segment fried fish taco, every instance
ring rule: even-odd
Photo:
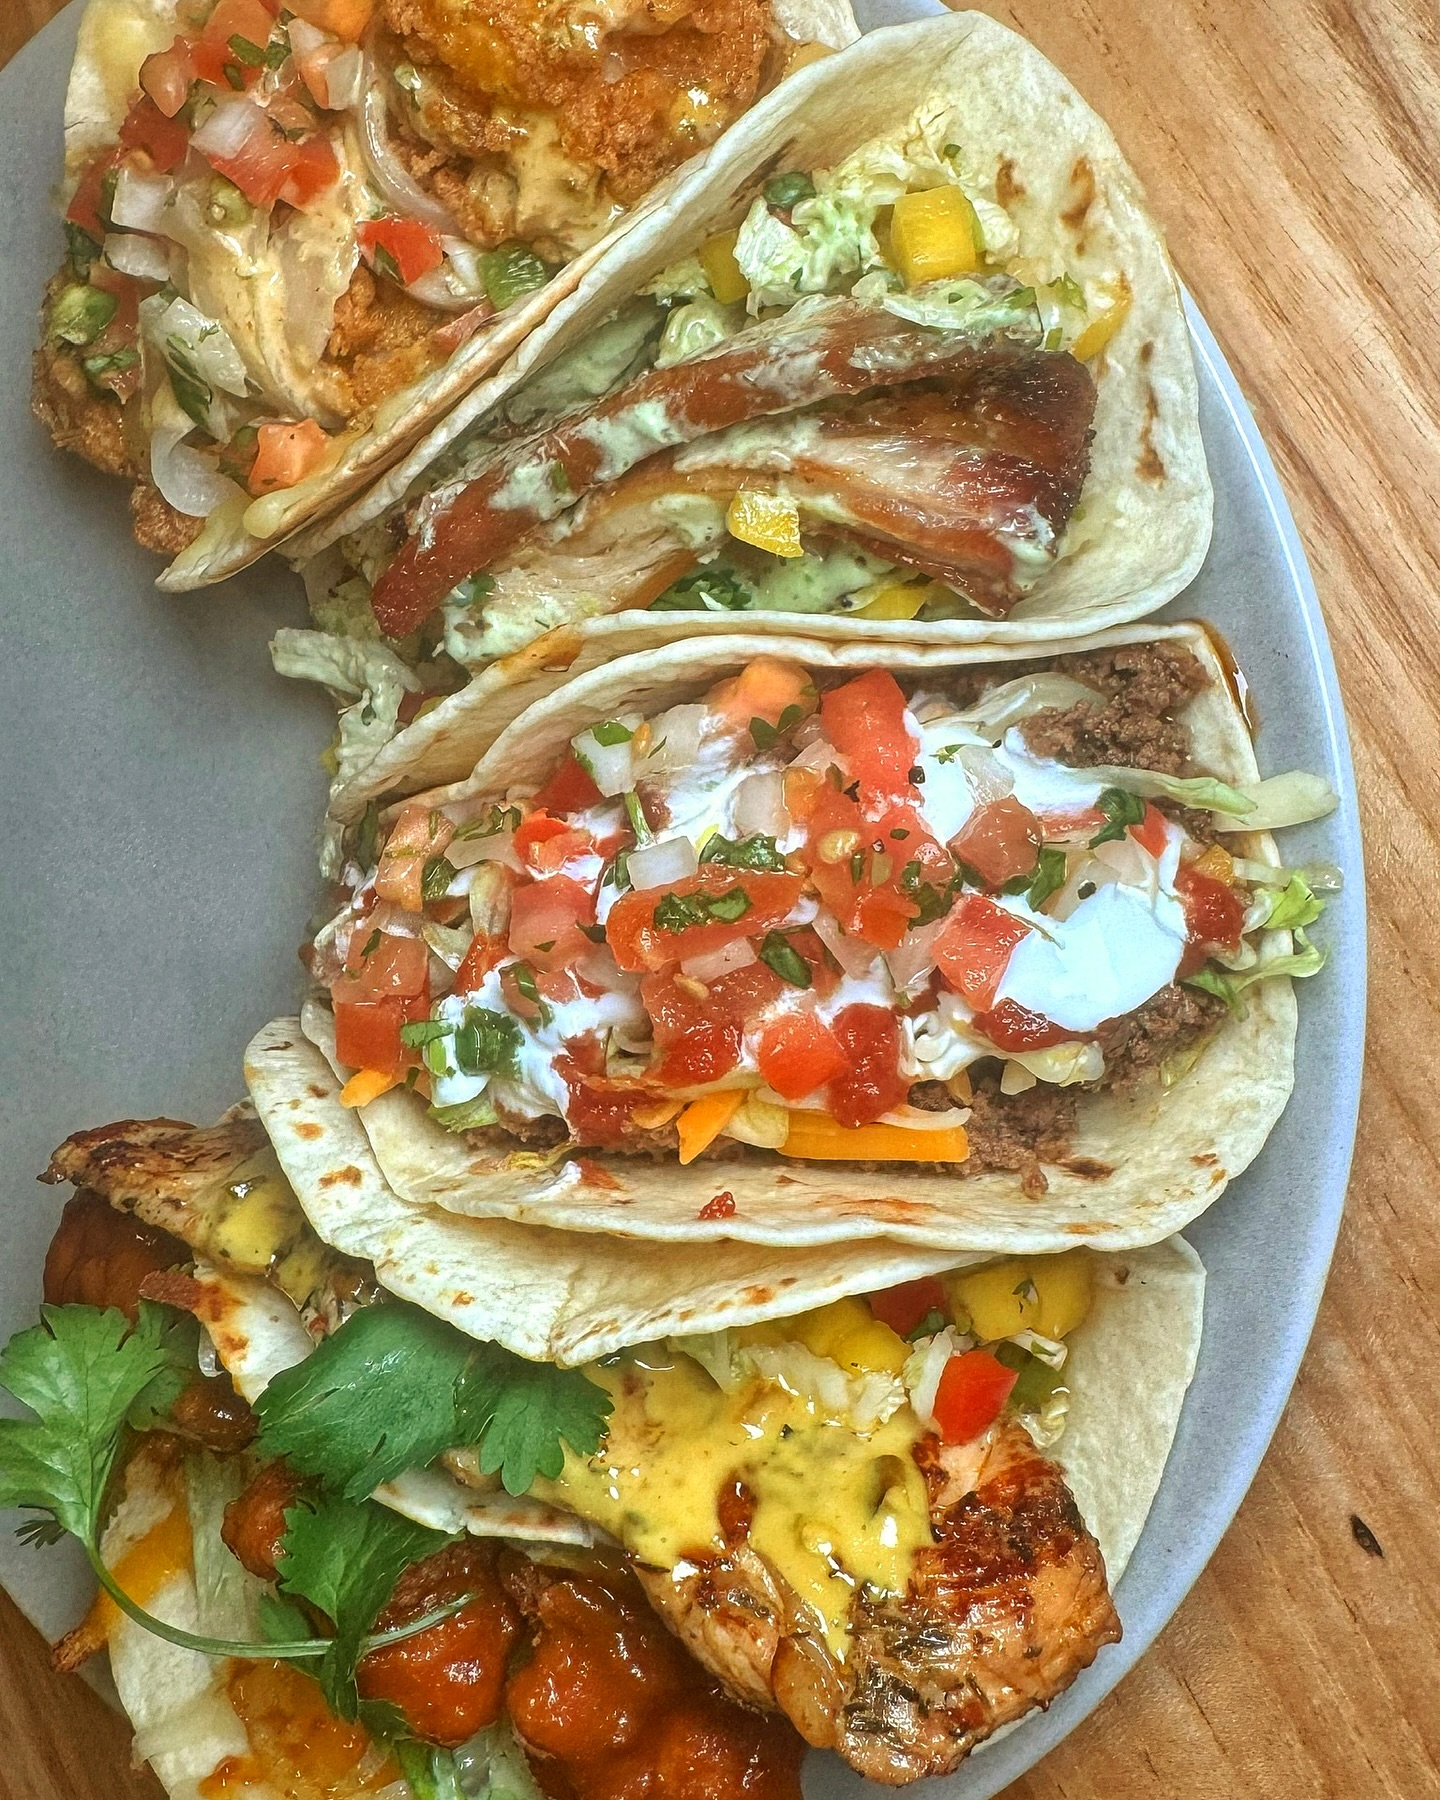
[[[1304,934],[1336,872],[1282,869],[1269,830],[1331,809],[1326,783],[1297,773],[1261,781],[1243,716],[1203,627],[1125,630],[1033,658],[758,637],[710,638],[611,663],[540,700],[503,732],[468,781],[367,815],[342,846],[350,901],[314,938],[305,1031],[337,1060],[389,1183],[406,1199],[462,1213],[662,1239],[727,1239],[792,1246],[876,1235],[963,1250],[1055,1250],[1080,1238],[1115,1248],[1155,1240],[1200,1212],[1256,1154],[1290,1094],[1296,1017],[1290,981],[1324,960]]]
[[[596,267],[543,354],[544,370],[498,406],[463,405],[379,487],[296,545],[322,630],[394,652],[411,672],[404,716],[469,680],[384,761],[387,773],[453,780],[478,753],[497,687],[534,678],[527,646],[550,628],[585,628],[548,646],[545,661],[593,662],[680,636],[767,622],[826,638],[961,643],[1084,634],[1152,611],[1195,576],[1210,538],[1211,506],[1186,320],[1160,232],[1109,131],[1034,47],[988,18],[971,13],[873,33],[831,65],[811,68],[742,124],[652,218]],[[325,646],[286,635],[279,657],[284,672],[324,675]],[[370,721],[370,753],[397,722],[383,707]]]
[[[661,1800],[797,1800],[802,1737],[888,1784],[953,1770],[976,1743],[1057,1695],[1121,1631],[1112,1595],[1157,1489],[1200,1344],[1204,1271],[1183,1241],[1126,1254],[992,1260],[890,1284],[904,1251],[835,1245],[837,1267],[860,1251],[872,1258],[869,1294],[814,1305],[819,1291],[778,1285],[751,1324],[655,1338],[653,1317],[631,1313],[627,1346],[593,1362],[578,1342],[553,1363],[522,1363],[363,1278],[346,1283],[348,1311],[315,1310],[295,1257],[363,1274],[294,1225],[294,1196],[327,1234],[372,1233],[389,1207],[391,1267],[433,1283],[424,1214],[390,1193],[325,1061],[280,1023],[252,1045],[246,1072],[274,1151],[255,1151],[256,1121],[235,1117],[203,1131],[162,1120],[83,1132],[58,1151],[50,1175],[79,1183],[47,1262],[45,1323],[11,1341],[0,1376],[39,1416],[0,1425],[0,1495],[50,1512],[85,1541],[108,1592],[58,1652],[70,1668],[104,1644],[145,1756],[174,1795],[457,1796],[611,1793],[621,1774]],[[484,1222],[457,1221],[471,1235],[470,1285],[491,1290],[491,1320],[524,1315],[533,1297]],[[82,1494],[36,1472],[53,1435],[81,1433],[94,1461]],[[192,1309],[206,1328],[198,1337],[161,1299]]]
[[[600,17],[557,0],[534,13],[507,3],[464,7],[434,0],[90,0],[82,24],[66,107],[66,262],[47,294],[34,404],[58,442],[130,481],[139,541],[174,558],[160,585],[181,590],[219,579],[377,475],[512,353],[674,175],[818,44],[839,47],[856,35],[846,0],[709,0],[663,9],[621,4]]]

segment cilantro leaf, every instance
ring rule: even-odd
[[[769,872],[784,872],[786,868],[785,857],[779,852],[775,837],[757,834],[732,841],[716,831],[705,843],[699,854],[699,862]]]
[[[362,1641],[391,1597],[398,1578],[411,1565],[438,1551],[448,1540],[444,1534],[424,1528],[369,1500],[358,1505],[335,1498],[304,1502],[288,1511],[277,1564],[280,1592],[308,1600],[332,1621],[336,1632],[316,1672],[332,1710],[345,1720],[357,1717],[358,1701],[354,1672]]]
[[[1051,845],[1040,849],[1036,871],[1026,884],[1027,902],[1036,911],[1055,893],[1064,886],[1067,876],[1067,859],[1064,851]]]
[[[427,858],[422,871],[422,901],[429,903],[445,898],[456,875],[456,868],[445,856],[439,855]]]
[[[470,1076],[499,1073],[515,1078],[518,1074],[518,1061],[522,1038],[520,1027],[509,1015],[479,1006],[467,1006],[454,1038],[454,1054],[456,1063],[461,1072]]]
[[[0,1384],[37,1416],[32,1420],[0,1420],[0,1505],[38,1508],[51,1514],[65,1530],[88,1542],[95,1533],[129,1410],[170,1368],[164,1341],[164,1313],[159,1307],[144,1307],[134,1329],[118,1310],[79,1306],[42,1308],[42,1324],[15,1335],[0,1355]]]
[[[194,1382],[199,1364],[199,1322],[193,1315],[143,1301],[139,1304],[141,1321],[149,1314],[159,1315],[159,1343],[165,1365],[139,1395],[128,1411],[127,1422],[133,1430],[142,1431],[155,1428],[165,1423],[181,1393]]]
[[[538,1474],[554,1480],[563,1471],[565,1443],[580,1456],[591,1455],[605,1438],[612,1402],[608,1393],[578,1370],[527,1362],[494,1346],[483,1346],[489,1355],[478,1360],[462,1379],[459,1403],[461,1418],[481,1441],[480,1466],[483,1474],[499,1473],[506,1492],[516,1496],[528,1491]]]
[[[1110,841],[1123,840],[1130,826],[1143,822],[1147,803],[1142,797],[1113,786],[1102,791],[1095,805],[1107,822],[1088,842],[1091,848]]]
[[[447,1449],[479,1444],[486,1473],[500,1469],[507,1492],[524,1493],[538,1473],[554,1476],[563,1467],[562,1441],[580,1454],[590,1454],[603,1439],[611,1398],[581,1372],[528,1362],[496,1345],[477,1342],[412,1305],[397,1301],[359,1310],[300,1364],[276,1377],[255,1404],[261,1418],[260,1451],[266,1455],[286,1455],[298,1471],[319,1477],[345,1500],[357,1501],[404,1470],[427,1464]]]
[[[759,959],[787,984],[798,989],[809,989],[812,984],[811,968],[804,958],[789,942],[785,934],[773,929],[764,936],[759,952]]]

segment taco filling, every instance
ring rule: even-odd
[[[622,1776],[659,1800],[798,1797],[802,1738],[890,1785],[953,1770],[980,1740],[1060,1693],[1120,1632],[1100,1547],[1066,1482],[1072,1401],[1093,1433],[1108,1429],[1101,1388],[1154,1331],[1157,1304],[1178,1341],[1198,1337],[1201,1276],[1192,1254],[1165,1246],[1121,1259],[1086,1252],[992,1261],[738,1329],[635,1346],[579,1370],[527,1365],[362,1282],[345,1317],[293,1323],[275,1355],[277,1316],[254,1273],[217,1278],[213,1209],[184,1204],[201,1174],[237,1193],[254,1121],[238,1136],[153,1120],[80,1133],[57,1152],[50,1174],[79,1182],[47,1261],[45,1325],[14,1339],[5,1376],[40,1414],[0,1441],[0,1494],[36,1507],[56,1501],[23,1471],[30,1438],[60,1428],[32,1375],[51,1365],[94,1401],[83,1413],[100,1485],[63,1514],[114,1585],[57,1653],[66,1668],[109,1643],[121,1693],[166,1785],[219,1800],[264,1780],[304,1795],[611,1795]],[[268,1175],[266,1205],[244,1205],[246,1266],[295,1251],[283,1176]],[[1114,1471],[1111,1494],[1136,1486],[1134,1518],[1106,1525],[1122,1565],[1159,1478],[1158,1466]],[[562,1551],[512,1521],[527,1491],[537,1514],[579,1518],[602,1535]],[[426,1504],[442,1465],[470,1484],[469,1533]],[[1178,1414],[1194,1344],[1166,1372],[1156,1405]],[[165,1667],[171,1645],[212,1658],[202,1702],[193,1660]],[[160,1211],[187,1239],[126,1216]],[[431,1462],[430,1489],[401,1477]]]
[[[1066,1162],[1079,1093],[1126,1089],[1190,1062],[1256,974],[1258,934],[1320,909],[1219,843],[1216,828],[1243,829],[1258,801],[1195,766],[1184,711],[1211,679],[1184,643],[1155,641],[1051,659],[1003,682],[982,668],[901,682],[884,669],[820,682],[796,663],[760,656],[690,701],[591,721],[537,790],[408,801],[382,833],[372,812],[348,838],[351,903],[314,941],[311,970],[331,995],[337,1060],[356,1072],[349,1095],[359,1105],[401,1082],[428,1097],[430,1118],[474,1141],[662,1156],[900,1162],[1021,1171],[1029,1191],[1045,1188],[1041,1162]],[[1320,961],[1308,948],[1283,967],[1302,974]]]
[[[503,3],[481,10],[440,0],[215,0],[183,0],[127,20],[127,0],[93,0],[76,65],[76,94],[117,83],[110,40],[151,42],[113,119],[82,118],[87,145],[71,155],[66,262],[47,293],[33,402],[59,444],[136,483],[132,504],[139,541],[172,555],[185,549],[219,508],[242,516],[249,501],[288,490],[335,465],[343,445],[394,396],[439,368],[473,337],[594,243],[659,180],[713,139],[782,73],[796,49],[765,0],[708,0],[655,17],[644,9],[615,9],[602,21],[562,4],[531,12]]]

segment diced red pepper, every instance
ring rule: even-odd
[[[317,467],[328,451],[330,440],[316,420],[307,419],[299,422],[268,422],[259,426],[256,453],[248,474],[248,485],[251,493],[261,495],[294,487]]]
[[[1012,795],[976,808],[950,846],[956,857],[977,873],[986,884],[996,888],[1035,869],[1044,834],[1038,818]]]
[[[151,54],[141,63],[140,85],[165,117],[173,119],[185,105],[191,84],[196,78],[191,58],[191,46],[186,38],[177,34],[169,49]]]
[[[785,1099],[800,1100],[844,1073],[849,1067],[848,1057],[828,1025],[811,1011],[783,1012],[766,1023],[760,1037],[757,1054],[760,1071],[769,1085]]]
[[[926,1276],[866,1296],[872,1315],[903,1337],[907,1337],[932,1312],[950,1317],[950,1304],[943,1284],[939,1276]]]
[[[1015,947],[1031,930],[1023,920],[983,895],[971,893],[962,896],[945,921],[932,949],[936,962],[949,985],[974,1008],[986,1009],[992,1002]]]
[[[373,267],[379,265],[385,274],[393,271],[383,266],[387,258],[403,285],[407,286],[439,267],[444,260],[444,249],[438,231],[422,221],[392,216],[363,222],[357,228],[357,238],[362,252]]]
[[[107,179],[119,162],[119,151],[111,148],[99,156],[87,166],[80,179],[64,216],[98,241],[102,241],[111,228],[108,218],[100,211]]]
[[[368,930],[363,920],[353,933],[344,973],[333,984],[332,995],[337,1003],[351,1004],[364,1003],[393,997],[410,998],[424,993],[428,984],[429,950],[422,939],[384,933],[377,927]]]
[[[950,1358],[942,1372],[932,1409],[942,1440],[949,1443],[968,1443],[983,1434],[1000,1416],[1019,1375],[1017,1371],[1006,1366],[986,1350],[974,1349]]]
[[[508,953],[508,945],[477,932],[455,974],[454,991],[462,995],[476,992],[482,985],[486,976]]]
[[[772,1005],[784,989],[780,978],[759,962],[710,982],[703,993],[696,991],[701,984],[680,985],[673,970],[647,975],[641,983],[642,999],[653,1024],[654,1041],[662,1056],[654,1078],[668,1088],[708,1085],[738,1066],[746,1027]]]

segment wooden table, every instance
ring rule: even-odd
[[[1062,0],[1023,0],[991,10],[1032,37],[1113,124],[1166,223],[1176,260],[1226,350],[1277,461],[1315,571],[1346,693],[1368,838],[1372,944],[1369,1069],[1348,1212],[1315,1339],[1273,1448],[1216,1558],[1153,1651],[1099,1710],[1007,1798],[1014,1800],[1415,1800],[1440,1793],[1440,1436],[1435,1395],[1440,1384],[1440,1031],[1440,936],[1430,912],[1440,850],[1440,38],[1428,0]],[[0,1795],[31,1800],[111,1800],[159,1791],[126,1771],[126,1731],[85,1688],[49,1674],[42,1643],[0,1596]],[[0,63],[57,10],[62,0],[0,0]],[[1256,1294],[1256,1307],[1286,1305],[1284,1294]]]

